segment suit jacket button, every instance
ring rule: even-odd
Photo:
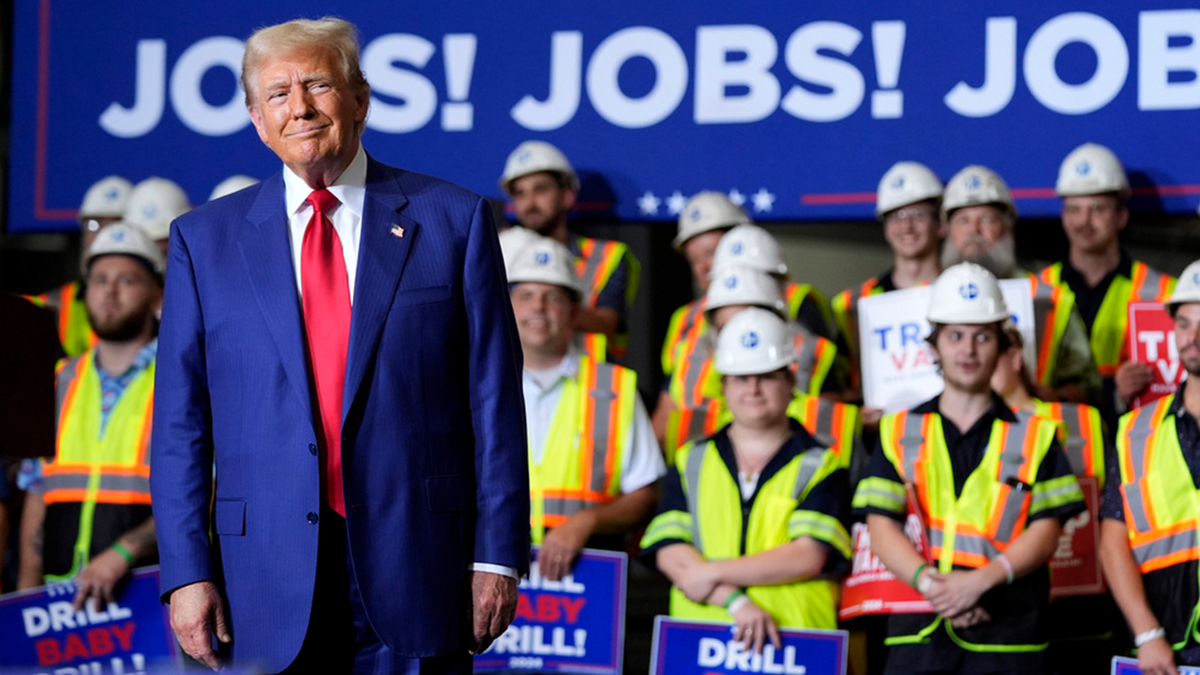
[[[308,446],[309,453],[315,456],[317,453],[318,449],[316,445],[310,443]]]
[[[318,521],[318,517],[317,513],[313,512],[309,512],[307,515],[307,522],[310,524],[316,524]]]

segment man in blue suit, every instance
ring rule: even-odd
[[[443,181],[383,165],[366,156],[360,142],[370,93],[359,67],[355,27],[341,20],[295,21],[259,30],[247,43],[242,75],[250,114],[261,139],[284,161],[280,175],[199,208],[173,223],[156,386],[151,489],[160,538],[162,588],[176,635],[187,652],[215,670],[230,655],[235,666],[273,672],[470,673],[470,653],[481,651],[509,625],[515,611],[517,579],[528,566],[528,486],[520,356],[491,210],[480,197]]]

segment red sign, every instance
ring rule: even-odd
[[[839,618],[844,620],[867,615],[915,613],[934,612],[932,605],[921,594],[906,583],[896,578],[881,562],[871,549],[869,533],[865,524],[857,523],[852,526],[853,556],[851,574],[843,581]],[[916,508],[915,495],[910,487],[905,532],[914,547],[927,561],[932,560],[923,522]]]
[[[1134,407],[1140,407],[1176,391],[1186,374],[1179,357],[1173,322],[1161,303],[1131,303],[1129,307],[1129,325],[1132,348],[1131,361],[1141,363],[1146,363],[1154,367],[1154,379],[1145,392],[1133,401]]]
[[[1099,505],[1099,493],[1098,480],[1094,477],[1078,477],[1088,509],[1070,519],[1063,527],[1056,550],[1049,561],[1051,572],[1051,598],[1098,594],[1106,590],[1098,559],[1099,525],[1098,509]]]

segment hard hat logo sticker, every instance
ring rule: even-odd
[[[740,255],[743,251],[743,244],[740,242],[735,242],[731,248],[731,253],[735,255]]]
[[[741,342],[742,346],[748,349],[753,349],[757,347],[760,341],[758,334],[754,331],[750,331],[742,335]]]
[[[972,175],[967,178],[965,183],[965,187],[969,190],[978,190],[981,186],[981,179],[976,175]]]
[[[732,290],[737,287],[738,281],[737,276],[730,276],[725,280],[724,285],[728,289]]]
[[[112,230],[111,239],[113,242],[120,243],[124,242],[126,237],[126,232],[123,230],[117,229]]]
[[[695,208],[690,212],[689,217],[691,221],[699,220],[702,214],[701,209]]]
[[[517,159],[518,163],[523,164],[528,163],[532,157],[532,153],[528,150],[521,153]]]
[[[1086,176],[1090,174],[1090,163],[1086,161],[1083,161],[1076,165],[1076,171],[1077,175],[1082,176]]]
[[[106,199],[109,201],[116,201],[118,198],[118,190],[115,188],[111,188],[106,194]]]
[[[895,189],[899,189],[903,188],[906,179],[902,176],[898,176],[892,183],[892,187]]]
[[[545,251],[540,251],[535,255],[535,260],[538,265],[544,266],[550,264],[551,257],[549,253]]]
[[[960,286],[959,291],[960,296],[967,300],[973,300],[977,298],[979,294],[979,287],[973,282],[969,282]]]

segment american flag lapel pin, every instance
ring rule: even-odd
[[[391,234],[399,238],[403,238],[405,233],[405,229],[398,224],[393,224],[391,228]]]

